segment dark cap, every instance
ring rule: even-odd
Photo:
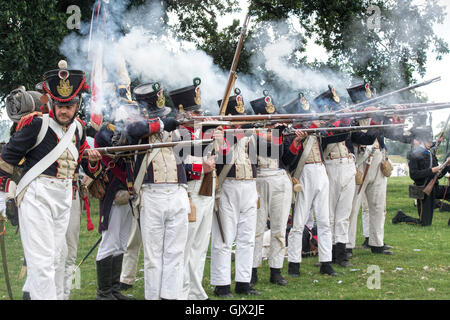
[[[197,77],[193,79],[193,85],[175,90],[171,91],[169,94],[173,102],[174,108],[178,108],[178,112],[182,113],[185,111],[189,111],[200,110],[201,106],[201,93],[200,89],[201,79]]]
[[[160,117],[168,115],[171,111],[171,109],[167,107],[165,91],[162,87],[158,82],[143,84],[136,87],[133,91],[135,98],[137,102],[141,107],[147,111],[148,117],[152,118],[155,117]]]
[[[225,115],[241,115],[245,114],[245,110],[244,101],[239,88],[235,88],[235,95],[229,97],[228,103],[226,108]],[[221,106],[222,100],[219,100],[218,103],[219,107]]]
[[[74,104],[79,102],[82,91],[86,91],[90,88],[86,83],[85,73],[81,70],[71,70],[67,69],[67,64],[63,59],[58,63],[59,69],[51,70],[45,73],[43,77],[42,88],[43,92],[48,93],[51,97],[55,105],[66,106]]]
[[[295,99],[292,100],[282,107],[287,114],[295,114],[310,113],[312,112],[310,104],[307,100],[302,92],[300,92]]]
[[[251,101],[250,100],[251,107],[252,107],[255,114],[270,114],[277,113],[277,111],[275,107],[273,102],[273,98],[270,96],[268,91],[264,89],[263,94],[264,96],[255,100]]]
[[[327,91],[323,92],[314,99],[313,102],[314,107],[320,112],[328,112],[340,110],[342,107],[340,104],[340,98],[337,93],[335,89],[330,84]]]
[[[425,142],[432,142],[433,140],[433,138],[432,127],[428,126],[423,126],[425,127],[415,127],[410,130],[413,137],[417,140]]]
[[[375,92],[372,91],[370,87],[370,82],[365,82],[361,84],[354,85],[346,89],[353,103],[358,103],[363,102],[372,98],[375,96]]]

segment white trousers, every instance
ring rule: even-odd
[[[270,217],[270,247],[268,257],[269,268],[282,268],[286,249],[286,228],[289,215],[292,196],[292,183],[285,170],[270,170],[272,174],[264,169],[256,180],[256,185],[260,198],[259,202],[260,206],[257,212],[257,217],[255,241],[255,246],[253,258],[253,268],[261,267],[262,262],[263,240],[268,217]]]
[[[141,251],[142,241],[141,232],[138,220],[133,217],[132,220],[127,246],[126,252],[125,252],[122,264],[122,269],[120,278],[120,282],[130,285],[134,285],[136,279],[137,267],[139,259],[140,249]]]
[[[107,230],[102,231],[102,239],[99,245],[96,260],[99,261],[110,256],[117,256],[125,253],[127,246],[128,238],[133,217],[130,204],[118,205],[114,202],[111,208],[110,214],[110,218]]]
[[[211,284],[215,286],[231,285],[231,253],[234,240],[236,244],[235,253],[235,281],[240,282],[249,283],[251,278],[256,225],[257,205],[257,197],[256,182],[253,180],[240,180],[226,179],[223,183],[219,203],[219,212],[225,239],[223,243],[220,233],[216,216],[213,216],[211,243]]]
[[[329,216],[329,182],[324,164],[305,164],[299,180],[303,188],[302,192],[296,193],[296,199],[293,220],[293,225],[288,237],[288,262],[300,263],[302,259],[301,253],[302,251],[302,241],[304,226],[308,220],[311,212],[315,212],[317,225],[319,260],[321,262],[332,262],[332,240]]]
[[[178,185],[164,184],[159,185],[155,184],[146,184],[142,186],[142,195],[140,217],[142,238],[144,250],[144,262],[145,296],[146,300],[156,300],[161,298],[168,299],[179,299],[181,296],[183,283],[184,251],[187,239],[188,227],[188,214],[190,207],[186,189],[182,186]]]
[[[357,219],[360,209],[363,196],[364,194],[367,200],[369,213],[369,245],[379,247],[384,246],[384,231],[386,195],[387,179],[382,173],[380,169],[380,164],[383,157],[381,150],[376,150],[374,155],[365,180],[359,194],[357,193],[360,186],[356,186],[355,195],[353,200],[352,209],[349,226],[349,240],[346,248],[355,248],[357,225]],[[365,162],[360,165],[360,169],[363,173],[367,164]]]
[[[348,243],[348,234],[349,218],[351,213],[353,200],[355,189],[355,183],[356,167],[353,159],[344,159],[325,160],[325,165],[328,173],[329,183],[329,201],[330,225],[332,236],[332,241],[333,245],[337,243]]]
[[[183,296],[183,300],[206,300],[208,297],[202,285],[206,256],[210,241],[212,220],[214,207],[214,194],[210,197],[198,195],[202,180],[192,180],[188,182],[188,192],[190,192],[192,200],[196,208],[196,221],[188,223],[188,235],[184,255],[184,273]],[[213,187],[216,182],[213,179]]]
[[[66,234],[66,240],[67,246],[65,251],[63,255],[65,265],[64,276],[64,287],[63,292],[64,300],[69,300],[72,285],[73,277],[73,271],[75,267],[79,240],[81,217],[81,202],[78,190],[76,192],[73,198],[70,213],[70,217],[68,226]]]
[[[30,183],[19,208],[20,230],[22,244],[27,265],[27,277],[25,290],[29,292],[32,300],[62,300],[64,283],[64,260],[62,256],[67,244],[65,238],[70,216],[70,210],[72,202],[72,180],[46,177],[39,177]]]
[[[369,237],[369,209],[367,200],[365,194],[363,194],[362,197],[363,197],[362,202],[361,216],[362,220],[362,232],[364,237],[367,238]]]

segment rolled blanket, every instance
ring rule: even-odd
[[[13,90],[8,96],[6,102],[6,107],[7,113],[9,117],[12,121],[16,123],[20,121],[23,116],[35,111],[40,111],[41,102],[40,98],[42,94],[36,91],[26,91],[21,88]]]

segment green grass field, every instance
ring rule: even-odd
[[[314,266],[318,257],[304,258],[301,267],[301,275],[298,279],[287,276],[287,261],[282,271],[289,284],[285,287],[273,286],[269,281],[269,269],[266,260],[258,272],[259,280],[255,288],[261,291],[262,296],[250,297],[235,295],[235,299],[292,300],[372,300],[376,299],[383,300],[410,299],[421,300],[450,299],[450,244],[450,228],[447,224],[450,217],[450,212],[440,212],[436,209],[432,227],[424,227],[401,224],[393,225],[390,221],[400,207],[406,214],[416,217],[417,215],[412,199],[408,198],[408,186],[411,181],[408,177],[389,178],[387,194],[387,211],[385,227],[385,243],[394,246],[394,255],[390,256],[370,254],[370,250],[358,248],[354,250],[353,267],[346,268],[335,266],[335,270],[339,273],[339,277],[331,277],[319,274],[319,268]],[[8,264],[14,299],[22,299],[21,289],[25,279],[19,279],[23,256],[19,233],[15,235],[15,228],[7,224],[6,236]],[[72,289],[71,300],[94,300],[96,293],[96,273],[95,260],[96,250],[81,267],[80,289]],[[96,231],[87,232],[84,211],[77,262],[79,262],[100,236]],[[136,285],[132,288],[124,293],[131,294],[140,300],[144,299],[143,253],[141,253]],[[368,284],[375,275],[367,271],[372,264],[380,269],[380,289],[369,289]],[[210,260],[207,258],[204,276],[204,286],[211,299],[215,299],[213,289],[209,283],[209,270]],[[2,268],[0,278],[0,300],[8,299]],[[361,219],[358,219],[358,232],[357,245],[363,244],[364,239],[361,233]],[[92,208],[92,220],[97,227],[98,217],[97,208]],[[234,281],[231,288],[234,290]]]

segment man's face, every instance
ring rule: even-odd
[[[73,119],[78,109],[78,103],[75,104],[67,106],[61,106],[55,105],[55,115],[59,122],[64,125],[68,125],[72,119]]]

